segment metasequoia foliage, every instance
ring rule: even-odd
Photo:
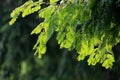
[[[107,69],[112,67],[115,60],[114,59],[114,55],[112,49],[112,47],[116,44],[120,42],[120,27],[118,22],[120,22],[113,16],[117,14],[113,13],[112,12],[112,5],[116,5],[116,7],[120,7],[118,5],[119,1],[117,1],[113,4],[113,0],[60,0],[62,1],[56,0],[51,0],[47,2],[45,2],[41,0],[34,2],[31,0],[29,0],[21,6],[13,10],[11,14],[11,20],[9,23],[11,26],[15,22],[20,14],[21,14],[23,18],[30,14],[37,12],[40,18],[44,18],[44,21],[37,25],[35,29],[30,33],[32,34],[36,34],[38,35],[38,39],[33,49],[35,49],[36,50],[35,55],[39,55],[38,56],[40,59],[44,53],[45,53],[47,48],[46,45],[49,39],[50,39],[54,32],[58,33],[56,38],[58,42],[59,45],[60,43],[60,48],[67,48],[68,50],[72,50],[74,49],[79,54],[77,60],[78,58],[78,61],[84,60],[86,56],[88,58],[87,63],[88,61],[88,65],[95,65],[98,63],[103,64],[101,65]],[[49,5],[44,8],[41,8],[42,4],[47,5]]]

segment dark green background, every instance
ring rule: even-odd
[[[111,69],[106,70],[105,68],[101,67],[102,66],[98,64],[95,66],[88,66],[86,60],[79,62],[76,60],[77,54],[75,51],[69,51],[65,49],[59,49],[59,45],[57,45],[57,42],[55,38],[56,37],[56,33],[54,33],[54,36],[48,41],[47,48],[48,46],[47,52],[43,57],[42,59],[38,59],[35,55],[34,57],[34,52],[32,49],[32,48],[36,42],[37,38],[37,35],[30,35],[31,31],[43,20],[38,18],[37,13],[35,13],[24,18],[19,17],[18,21],[13,25],[11,26],[10,27],[8,23],[10,19],[10,12],[15,8],[23,4],[26,0],[0,0],[0,80],[120,80],[120,45],[119,43],[113,47],[113,49],[115,56],[116,61],[114,64],[113,68]],[[120,9],[116,9],[117,12]],[[109,0],[107,1],[111,1],[113,0]],[[114,0],[116,1],[118,0]]]

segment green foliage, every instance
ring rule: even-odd
[[[58,1],[59,0],[50,0],[50,4],[52,4]]]
[[[86,0],[85,1],[81,0],[61,0],[61,1],[58,5],[57,2],[59,0],[50,0],[49,3],[50,1],[49,5],[46,7],[41,9],[41,5],[44,4],[48,4],[42,1],[38,1],[34,2],[30,0],[21,6],[15,9],[11,14],[11,21],[8,23],[11,25],[15,22],[19,15],[22,14],[22,17],[24,17],[37,11],[40,18],[44,18],[44,21],[37,26],[32,32],[31,34],[38,34],[38,39],[33,49],[35,49],[36,50],[35,55],[38,55],[39,58],[43,57],[42,56],[46,51],[46,45],[48,41],[51,37],[54,32],[57,32],[57,36],[56,38],[58,42],[59,45],[60,43],[60,48],[66,48],[69,50],[77,50],[75,51],[79,54],[77,60],[78,58],[78,61],[84,60],[88,55],[88,59],[87,61],[89,65],[95,65],[98,63],[103,64],[101,65],[107,69],[112,67],[113,66],[113,62],[115,62],[114,57],[114,55],[112,49],[113,46],[120,42],[120,29],[119,20],[116,19],[116,14],[113,13],[113,8],[112,10],[113,5],[116,5],[117,7],[117,4],[106,0],[106,1]],[[110,8],[107,7],[109,6]]]
[[[37,11],[40,9],[40,3],[36,2],[34,2],[31,0],[27,2],[23,5],[17,8],[12,12],[10,16],[11,16],[12,20],[8,23],[11,25],[14,24],[14,23],[20,14],[21,13],[22,13],[22,17],[24,17]],[[39,0],[39,2],[40,2],[40,1]]]

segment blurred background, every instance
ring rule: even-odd
[[[44,55],[42,59],[39,59],[35,56],[34,55],[33,47],[36,42],[37,38],[37,35],[30,35],[31,31],[43,20],[38,18],[37,13],[35,13],[24,18],[19,17],[18,21],[13,25],[11,26],[10,27],[8,23],[10,19],[10,14],[13,9],[21,5],[28,0],[0,0],[0,80],[120,80],[120,44],[117,44],[117,45],[113,47],[113,52],[114,50],[116,62],[114,64],[113,68],[107,70],[99,65],[99,64],[95,66],[88,66],[87,61],[85,60],[81,62],[79,62],[76,60],[77,54],[75,51],[69,51],[65,49],[59,49],[59,46],[55,38],[56,36],[56,32],[53,36],[49,41],[47,45],[48,49],[46,54]]]

